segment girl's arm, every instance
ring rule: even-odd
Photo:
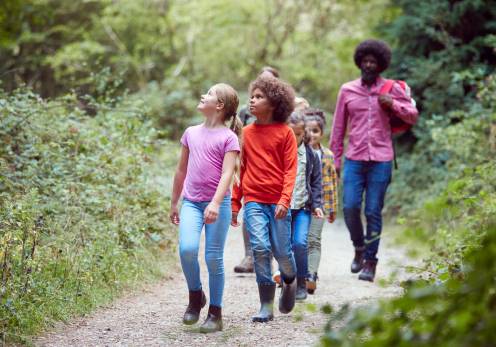
[[[218,216],[219,212],[220,205],[225,197],[227,191],[232,181],[235,169],[236,159],[238,155],[238,151],[230,151],[225,154],[223,162],[222,173],[221,178],[218,185],[214,196],[212,200],[208,205],[204,212],[205,224],[209,224],[215,222]]]
[[[176,171],[174,178],[172,194],[171,205],[169,216],[172,223],[178,225],[179,223],[179,214],[177,206],[180,197],[183,189],[183,186],[187,171],[188,162],[189,154],[189,148],[183,145],[182,144],[180,158]]]
[[[311,180],[310,184],[312,197],[312,205],[311,207],[314,214],[317,218],[322,218],[324,217],[322,209],[322,174],[320,161],[317,155],[311,152],[313,157],[313,165],[312,172],[310,176]]]

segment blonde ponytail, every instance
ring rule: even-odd
[[[215,90],[217,97],[218,101],[224,103],[224,122],[227,126],[228,121],[230,120],[229,128],[237,135],[241,149],[242,142],[241,137],[243,125],[238,116],[237,118],[236,112],[239,105],[239,99],[237,93],[235,89],[229,85],[224,83],[220,83],[211,87]],[[240,179],[240,174],[241,152],[236,161],[234,177],[234,182],[239,185]]]
[[[239,143],[240,148],[241,150],[242,148],[242,132],[243,124],[240,118],[235,113],[232,117],[231,122],[231,124],[229,128],[237,135]],[[240,152],[240,153],[236,160],[234,179],[235,184],[239,184],[240,182],[240,175],[241,159],[242,153],[240,149]]]

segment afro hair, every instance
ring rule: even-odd
[[[354,61],[357,67],[360,68],[361,62],[364,57],[370,54],[374,56],[378,60],[379,74],[386,70],[389,66],[391,59],[391,50],[388,44],[383,41],[371,39],[362,42],[356,47],[354,55]]]
[[[295,93],[293,88],[287,83],[277,78],[269,76],[260,75],[250,84],[249,91],[251,95],[255,89],[260,89],[265,95],[269,101],[270,104],[274,107],[273,116],[273,121],[284,124],[294,109],[294,105]]]

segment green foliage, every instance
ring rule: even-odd
[[[373,305],[354,310],[345,307],[332,316],[321,344],[328,346],[487,346],[493,345],[496,337],[496,171],[496,163],[488,163],[466,173],[461,179],[452,182],[442,196],[428,204],[417,213],[417,218],[410,226],[416,235],[432,246],[432,255],[427,260],[422,272],[423,278],[412,280],[404,284],[405,292],[403,296],[392,300],[385,300]],[[346,318],[345,327],[333,329],[334,322]]]
[[[168,175],[176,149],[165,142],[157,142],[155,132],[149,121],[135,105],[127,101],[112,100],[113,107],[103,103],[92,103],[95,117],[89,117],[75,105],[80,105],[73,94],[48,102],[28,90],[18,90],[10,94],[0,92],[0,238],[0,324],[3,337],[8,341],[23,340],[55,320],[66,319],[75,314],[86,312],[101,303],[107,301],[121,290],[143,279],[159,275],[165,250],[173,248],[174,235],[168,224],[165,208],[169,200],[161,191],[160,185],[155,184],[156,176]],[[169,161],[155,164],[157,146],[171,148]]]
[[[120,95],[126,90],[140,98],[152,109],[151,114],[166,136],[177,136],[195,113],[195,106],[199,96],[213,84],[221,81],[230,83],[244,95],[250,82],[264,65],[272,65],[281,70],[282,77],[294,85],[299,94],[307,98],[316,106],[329,110],[333,109],[338,89],[342,83],[356,77],[357,71],[352,60],[352,55],[355,45],[367,36],[380,19],[388,0],[358,1],[302,1],[261,0],[249,1],[211,0],[194,1],[164,0],[149,1],[123,0],[114,1],[102,0],[77,1],[51,0],[7,0],[0,3],[0,18],[12,14],[12,21],[0,21],[0,78],[6,90],[12,90],[25,83],[44,97],[52,97],[72,91],[79,97],[88,94],[95,98]]]
[[[479,0],[435,1],[417,1],[393,0],[398,15],[386,19],[380,30],[394,47],[393,62],[387,74],[397,79],[406,80],[411,87],[420,112],[419,120],[412,133],[398,138],[399,170],[395,172],[388,201],[389,212],[407,211],[421,206],[425,200],[440,193],[446,186],[448,181],[457,177],[466,167],[473,168],[494,154],[494,149],[485,145],[495,123],[494,107],[483,103],[476,93],[481,90],[485,93],[495,94],[494,77],[489,77],[496,67],[496,2]]]
[[[441,193],[446,187],[449,181],[457,178],[467,169],[471,169],[496,156],[496,81],[494,73],[481,80],[472,82],[478,89],[474,101],[464,110],[453,110],[442,116],[437,116],[424,122],[427,126],[422,137],[410,153],[403,153],[398,160],[399,168],[393,174],[393,181],[391,189],[388,193],[388,212],[402,211],[406,215],[411,211],[422,206],[426,200]]]
[[[477,76],[486,75],[493,71],[496,63],[496,55],[494,51],[494,36],[496,32],[496,3],[492,1],[477,0],[437,1],[418,1],[394,0],[393,4],[401,9],[402,14],[382,27],[385,35],[395,46],[392,68],[390,73],[408,81],[411,86],[424,118],[428,120],[434,115],[444,114],[448,111],[465,108],[466,104],[472,102],[475,95],[471,80],[458,78],[454,75],[469,74]]]

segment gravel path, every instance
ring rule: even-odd
[[[90,316],[77,319],[68,324],[61,323],[51,332],[36,339],[35,346],[237,346],[275,345],[280,346],[305,346],[316,345],[327,318],[318,310],[322,304],[330,303],[335,309],[346,303],[358,305],[383,297],[398,295],[402,292],[397,281],[388,281],[390,274],[399,269],[398,261],[405,262],[404,256],[395,248],[382,245],[378,270],[375,283],[360,281],[349,270],[352,254],[351,240],[341,219],[334,224],[326,224],[323,234],[323,255],[319,273],[320,279],[316,293],[301,304],[297,304],[295,309],[290,315],[282,315],[277,310],[278,291],[276,296],[274,321],[264,324],[253,324],[250,318],[259,308],[258,293],[254,275],[237,275],[232,270],[243,254],[241,228],[230,230],[225,251],[226,285],[224,295],[224,331],[214,334],[204,335],[199,333],[198,326],[184,326],[181,321],[184,310],[187,304],[187,288],[181,272],[173,273],[171,279],[165,280],[138,293],[126,296],[116,301],[109,307],[102,308]],[[201,265],[203,282],[208,296],[208,284],[206,268],[202,258]],[[207,309],[203,309],[200,323],[205,319]]]

